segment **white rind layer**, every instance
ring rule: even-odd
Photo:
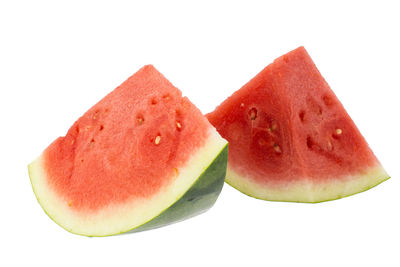
[[[173,204],[182,197],[187,190],[191,187],[217,156],[226,145],[227,141],[220,137],[214,128],[210,128],[210,134],[203,147],[198,150],[188,161],[186,166],[179,169],[178,177],[170,184],[164,187],[156,194],[150,198],[137,199],[125,204],[110,205],[103,209],[97,212],[88,213],[76,211],[72,209],[68,206],[68,201],[58,196],[48,183],[41,156],[29,165],[29,173],[33,189],[38,201],[48,215],[60,226],[73,233],[90,236],[105,236],[112,235],[129,231],[151,220]]]
[[[315,203],[337,199],[356,194],[367,190],[390,178],[381,165],[374,166],[362,173],[339,178],[325,179],[325,182],[314,182],[310,179],[305,178],[300,181],[287,183],[286,185],[270,185],[255,182],[251,177],[245,177],[240,175],[231,168],[228,163],[226,182],[243,193],[256,198],[264,200],[276,201],[299,202]]]

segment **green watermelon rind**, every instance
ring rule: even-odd
[[[214,144],[219,146],[223,145],[210,161],[208,165],[185,191],[176,196],[175,200],[166,208],[160,211],[157,215],[142,223],[131,228],[104,234],[89,234],[82,232],[75,231],[59,222],[49,213],[38,194],[32,178],[36,175],[34,169],[35,161],[28,166],[28,170],[33,191],[37,200],[47,215],[57,224],[69,232],[76,234],[90,237],[97,236],[109,236],[126,233],[138,232],[160,227],[190,218],[204,212],[213,206],[221,191],[224,183],[226,172],[228,153],[228,143],[218,135],[219,141]],[[207,159],[202,160],[207,161]]]
[[[228,155],[228,143],[215,159],[203,173],[199,177],[190,188],[183,196],[177,198],[175,203],[160,213],[157,217],[128,232],[138,232],[157,228],[176,222],[190,218],[206,211],[214,205],[223,187],[225,179]]]
[[[321,188],[329,188],[330,183],[321,184],[310,182],[306,186],[308,190],[303,186],[298,186],[298,191],[302,196],[297,195],[292,199],[290,199],[283,197],[285,189],[280,188],[278,189],[273,189],[270,187],[253,182],[251,178],[241,176],[230,168],[228,163],[226,179],[225,182],[242,193],[248,196],[256,199],[277,202],[311,203],[320,203],[340,199],[358,194],[369,190],[384,182],[391,178],[386,172],[382,166],[380,165],[373,167],[361,174],[349,175],[346,181],[340,181],[340,179],[332,179],[333,183],[341,183],[341,185],[335,188],[340,189],[346,188],[346,183],[349,184],[352,180],[364,184],[358,188],[354,187],[349,193],[341,193],[337,189],[335,193],[326,189],[327,193],[323,194]],[[267,193],[274,190],[274,194],[279,194],[280,198],[272,197]],[[289,190],[294,188],[298,185],[291,183]],[[249,189],[249,184],[252,184],[253,189],[256,188],[256,190]],[[319,194],[321,196],[315,199],[315,194]],[[311,187],[314,190],[310,190]]]

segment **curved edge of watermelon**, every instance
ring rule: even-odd
[[[230,168],[228,163],[226,178],[226,182],[233,187],[246,195],[263,200],[287,202],[312,203],[317,203],[334,200],[346,197],[366,191],[389,179],[390,177],[381,165],[378,165],[370,168],[362,173],[345,177],[340,180],[336,179],[327,179],[325,183],[317,183],[310,181],[292,182],[285,187],[274,188],[260,184],[248,177],[244,177],[239,174]]]
[[[206,211],[214,205],[223,187],[225,181],[228,155],[228,143],[225,146],[216,158],[195,182],[185,194],[172,205],[155,218],[139,227],[132,230],[128,233],[135,232],[139,232],[161,227],[169,224],[187,219],[193,217]]]
[[[65,201],[59,198],[47,184],[41,156],[27,166],[33,190],[38,201],[47,215],[60,226],[71,233],[87,236],[109,236],[124,233],[137,232],[156,228],[192,217],[205,211],[213,205],[221,192],[225,178],[226,172],[228,152],[228,142],[219,135],[213,128],[208,139],[203,147],[196,152],[187,163],[186,167],[182,167],[179,171],[178,177],[171,183],[150,199],[146,199],[121,205],[110,206],[94,214],[84,214],[80,212],[75,212],[68,208]]]

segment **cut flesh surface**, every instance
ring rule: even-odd
[[[379,162],[340,102],[321,75],[304,48],[301,47],[277,59],[263,70],[249,82],[227,99],[211,113],[206,116],[221,135],[230,142],[227,176],[226,181],[234,187],[246,194],[260,199],[282,201],[309,202],[318,202],[340,198],[366,190],[389,178]]]
[[[78,119],[65,136],[57,139],[28,167],[33,188],[39,202],[50,217],[61,226],[71,232],[91,236],[101,236],[117,234],[129,231],[156,227],[189,217],[205,210],[214,203],[222,187],[226,169],[227,144],[192,103],[153,67],[149,65],[144,67],[99,102]],[[151,221],[156,218],[158,222],[149,227]]]

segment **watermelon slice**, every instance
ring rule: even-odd
[[[389,178],[370,148],[341,104],[319,72],[304,48],[301,47],[277,59],[263,70],[249,82],[227,99],[211,113],[207,115],[209,120],[230,144],[227,175],[226,182],[246,194],[263,200],[306,202],[318,202],[342,198],[368,189]]]
[[[90,109],[74,123],[66,135],[55,140],[29,167],[29,173],[33,189],[40,204],[48,215],[58,224],[72,233],[90,236],[105,236],[132,231],[140,231],[157,227],[190,217],[206,210],[214,204],[222,188],[226,172],[227,152],[227,143],[194,105],[176,88],[153,67],[149,65],[144,67]]]

